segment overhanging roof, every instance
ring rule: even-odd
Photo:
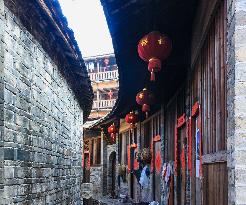
[[[112,111],[107,117],[117,116],[122,117],[133,108],[137,108],[135,100],[136,94],[146,86],[153,90],[153,91],[162,104],[167,102],[176,91],[185,78],[187,68],[190,63],[190,41],[193,18],[197,4],[197,0],[191,0],[187,1],[179,0],[101,0],[102,5],[105,13],[112,39],[119,72],[119,96],[115,106]],[[140,59],[137,53],[137,45],[139,40],[146,34],[153,30],[157,30],[169,36],[173,42],[173,50],[171,56],[164,62],[162,70],[157,77],[157,83],[149,83],[149,73],[147,69],[147,64]]]
[[[68,28],[67,20],[63,15],[58,0],[4,0],[5,5],[19,18],[22,23],[41,45],[55,63],[73,91],[84,113],[84,120],[86,120],[90,113],[92,107],[93,97],[93,93],[90,80],[80,51],[76,41],[72,30]]]

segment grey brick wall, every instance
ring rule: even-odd
[[[228,15],[227,28],[228,29],[227,36],[227,80],[227,105],[228,113],[227,130],[228,158],[229,180],[229,204],[246,204],[246,140],[246,40],[245,36],[246,30],[246,0],[227,0],[227,11]]]
[[[2,50],[3,50],[2,46],[0,46],[0,86],[0,199],[3,194],[4,188],[4,170],[3,161],[4,153],[3,147],[4,129],[4,120],[3,122],[4,114],[4,87],[3,64],[3,54]],[[2,25],[3,9],[3,3],[4,2],[0,1],[0,26],[1,24]],[[4,32],[2,26],[0,28],[0,39],[2,39],[2,36]]]
[[[98,198],[102,197],[102,184],[103,174],[103,170],[102,166],[92,166],[90,170],[91,174],[90,172],[90,183],[94,184],[93,185],[93,198],[100,199]]]
[[[0,82],[0,178],[0,204],[82,204],[80,197],[82,178],[81,156],[82,144],[82,132],[83,114],[77,102],[73,93],[55,65],[39,44],[33,37],[21,24],[15,16],[3,5],[3,1],[0,0],[0,32],[1,40],[0,44],[1,48],[0,55],[0,71],[1,75]]]

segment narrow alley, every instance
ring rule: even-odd
[[[6,0],[0,0],[0,171],[0,205],[174,205],[246,205],[246,199],[246,37],[246,0],[191,0],[187,1],[175,0]]]

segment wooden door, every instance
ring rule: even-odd
[[[184,113],[177,121],[176,131],[175,142],[175,165],[176,185],[176,204],[183,205],[186,203],[186,128],[185,124],[186,124],[185,118],[185,114]]]
[[[203,166],[203,173],[204,177],[203,186],[204,190],[203,194],[204,194],[203,200],[203,204],[216,205],[224,205],[228,204],[228,187],[227,189],[228,183],[227,166],[227,162],[219,162],[221,163],[205,164]]]
[[[152,141],[151,145],[152,155],[151,169],[152,173],[153,173],[151,178],[152,180],[152,196],[153,200],[158,202],[161,203],[161,175],[162,161],[161,142],[161,113],[159,110],[153,117],[152,115],[151,124],[151,129]]]
[[[189,121],[188,142],[188,164],[190,176],[191,196],[191,203],[195,205],[201,205],[202,203],[202,194],[201,196],[202,190],[202,158],[202,140],[201,125],[200,106],[198,102],[197,102],[193,105],[191,113],[191,117]]]
[[[111,195],[114,199],[115,197],[115,193],[116,195],[115,191],[115,187],[116,173],[116,154],[114,151],[113,153],[111,166],[112,174],[112,178],[111,191],[112,189]]]
[[[226,40],[226,20],[227,12],[225,0],[221,0],[216,8],[202,48],[195,67],[191,84],[191,104],[193,105],[191,118],[192,134],[192,160],[191,189],[191,193],[192,205],[198,204],[209,205],[228,205],[228,173],[227,169],[226,122]],[[197,138],[200,138],[200,165],[198,169],[196,161],[198,155],[197,150],[198,145],[196,144]]]
[[[131,169],[130,174],[130,196],[133,200],[135,195],[134,193],[135,191],[135,187],[134,178],[135,178],[133,173],[134,167],[135,151],[135,147],[131,147],[130,145],[130,171]]]

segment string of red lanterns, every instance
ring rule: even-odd
[[[132,111],[131,113],[130,111],[130,113],[126,115],[125,120],[129,125],[130,123],[130,128],[132,131],[135,127],[136,122],[137,124],[138,119],[138,115],[136,114]]]
[[[116,137],[117,129],[114,123],[108,127],[108,132],[110,135],[112,142],[115,142]]]
[[[170,54],[172,49],[172,44],[170,39],[166,36],[157,31],[152,31],[141,39],[138,44],[138,53],[141,59],[142,59],[147,62],[148,62],[148,69],[150,73],[151,71],[151,76],[150,81],[155,81],[155,73],[159,72],[161,69],[162,65],[162,61],[166,59]],[[153,94],[148,90],[145,87],[143,90],[136,94],[136,102],[140,105],[142,106],[142,111],[146,113],[146,118],[148,118],[148,113],[150,110],[150,105],[154,104],[155,100],[155,98]],[[137,122],[138,120],[138,116],[133,112],[131,112],[125,116],[125,121],[130,124],[130,129],[132,130]],[[115,140],[116,127],[113,123],[109,128],[108,126],[108,131],[111,135],[111,139]],[[111,100],[112,94],[111,89],[108,94]]]

